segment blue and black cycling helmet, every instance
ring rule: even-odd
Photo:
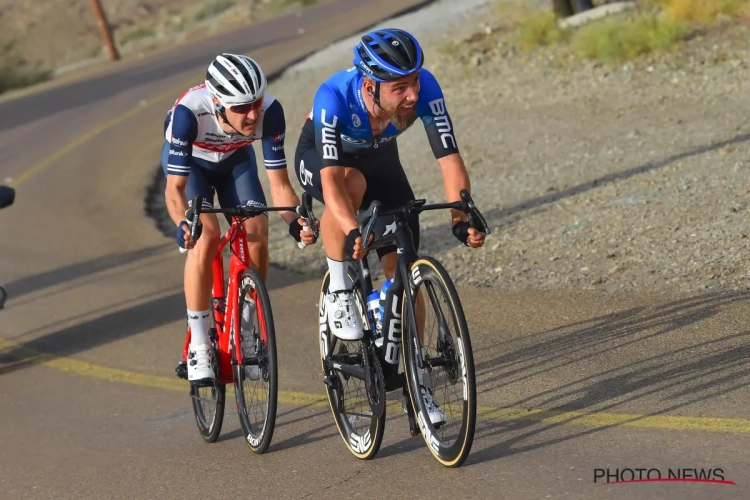
[[[369,32],[363,36],[354,49],[354,57],[353,64],[364,75],[379,83],[395,80],[411,74],[418,70],[422,67],[424,59],[422,50],[418,42],[411,34],[399,29],[383,29]]]

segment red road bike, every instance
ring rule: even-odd
[[[215,368],[215,381],[206,383],[190,383],[190,391],[194,412],[200,434],[207,443],[215,442],[221,430],[224,415],[226,384],[233,384],[239,419],[248,445],[253,452],[264,453],[271,442],[275,424],[278,384],[276,344],[272,310],[268,292],[259,273],[247,265],[248,250],[243,221],[270,211],[293,211],[307,220],[317,239],[318,229],[312,209],[312,198],[305,193],[302,198],[302,205],[295,207],[266,207],[240,206],[233,208],[210,209],[202,207],[202,199],[199,195],[193,199],[186,219],[192,221],[191,236],[194,242],[200,213],[221,213],[232,218],[230,227],[222,238],[212,264],[213,274],[212,299],[211,304],[213,312],[210,324],[209,335],[214,350]],[[190,335],[188,327],[183,350],[183,359],[176,368],[177,376],[187,380],[187,357]],[[228,244],[231,253],[227,285],[225,278],[223,252]],[[243,314],[243,308],[249,308],[251,314]],[[259,404],[252,404],[256,397]]]

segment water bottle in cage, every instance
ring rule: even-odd
[[[377,345],[377,342],[380,337],[380,328],[379,330],[380,322],[379,318],[380,296],[380,292],[374,289],[368,297],[367,304],[367,310],[368,318],[370,322],[370,326],[373,332],[373,336]],[[380,339],[380,343],[382,344],[382,339]]]

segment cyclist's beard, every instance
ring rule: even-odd
[[[404,131],[410,127],[417,119],[416,108],[416,103],[413,104],[415,105],[411,108],[411,112],[407,114],[399,114],[398,111],[399,106],[390,109],[386,109],[386,111],[389,116],[390,120],[394,125],[397,128],[402,131]]]

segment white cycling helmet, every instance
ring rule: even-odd
[[[259,64],[249,56],[224,53],[215,58],[209,66],[206,75],[206,86],[221,104],[226,107],[253,102],[263,96],[267,85],[267,79]]]

